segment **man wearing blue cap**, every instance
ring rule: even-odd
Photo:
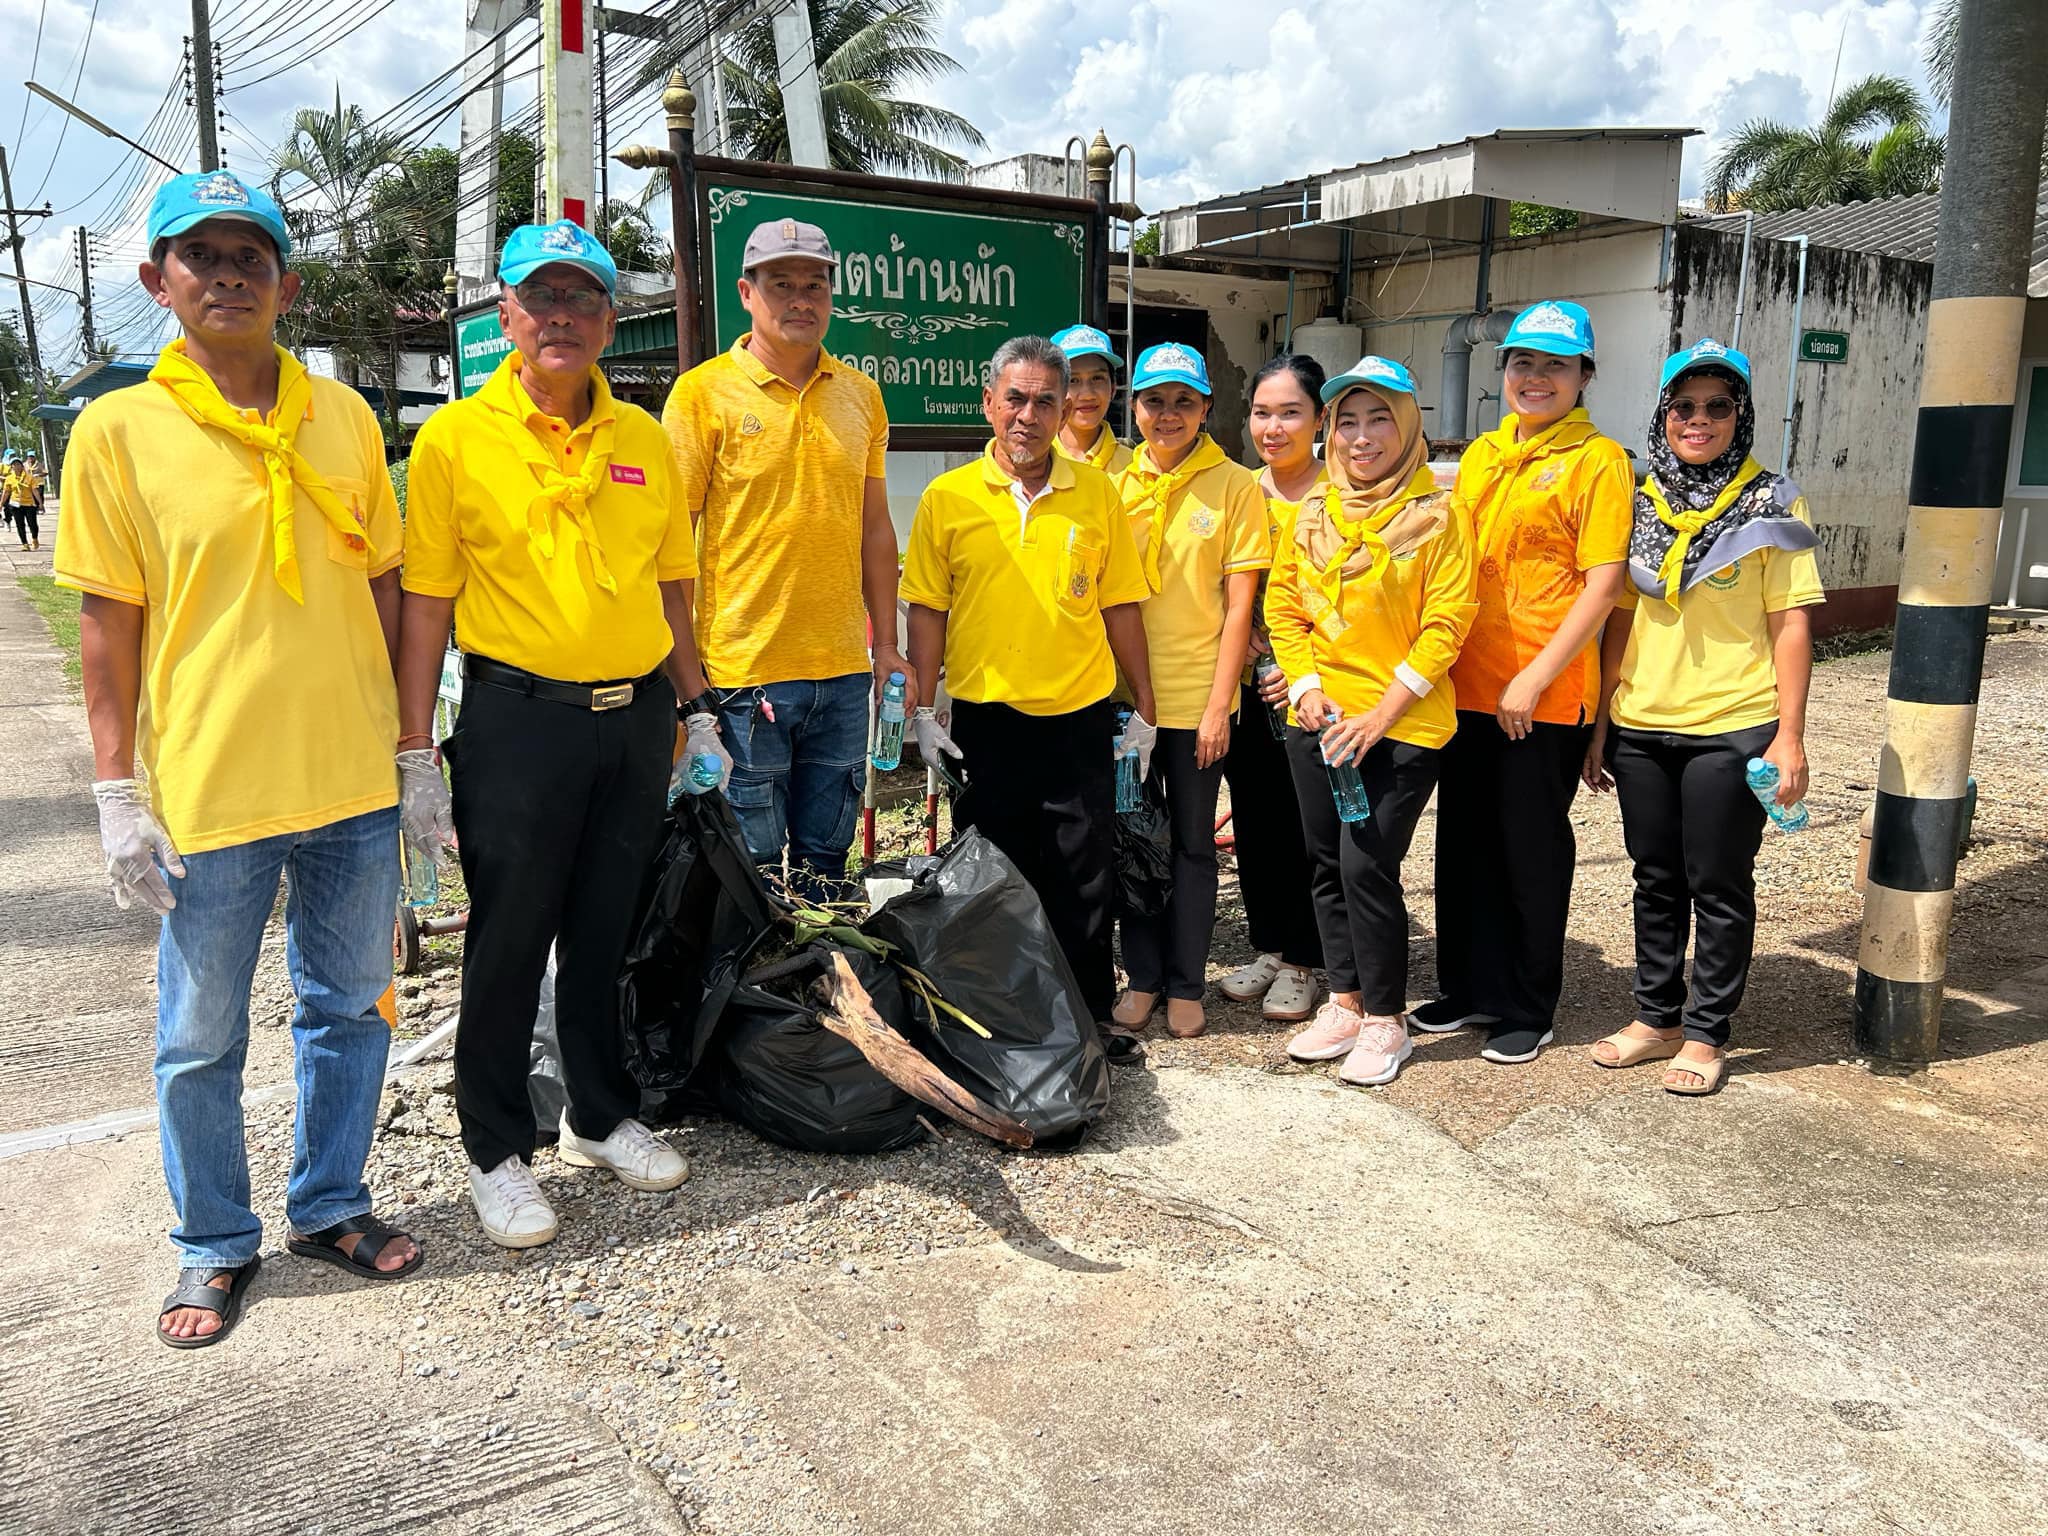
[[[359,394],[308,372],[272,340],[277,319],[300,291],[281,210],[261,191],[224,171],[171,179],[150,206],[142,284],[182,325],[144,383],[91,403],[72,432],[55,566],[58,582],[81,591],[82,662],[104,851],[117,905],[160,913],[156,1079],[163,1164],[176,1212],[181,1279],[159,1314],[158,1339],[176,1349],[214,1344],[235,1325],[257,1267],[262,1228],[251,1208],[240,1098],[251,979],[281,879],[288,872],[287,936],[297,1002],[293,1020],[299,1090],[295,1152],[287,1195],[291,1250],[368,1278],[395,1279],[423,1261],[417,1244],[374,1218],[363,1178],[390,1041],[379,1004],[391,985],[390,925],[397,895],[396,703],[390,668],[398,621],[399,520],[375,417]]]
[[[641,882],[661,833],[679,714],[690,733],[685,761],[709,753],[729,772],[691,631],[692,580],[698,572],[688,511],[660,424],[640,408],[615,400],[596,361],[614,334],[616,267],[603,245],[572,222],[517,228],[501,252],[499,320],[514,349],[477,393],[436,412],[419,432],[410,461],[400,662],[401,764],[407,837],[436,851],[455,833],[470,902],[455,1060],[457,1101],[472,1196],[486,1235],[507,1248],[551,1241],[557,1221],[530,1168],[537,1134],[526,1090],[532,1033],[550,947],[557,960],[556,1003],[567,1107],[560,1126],[559,1157],[573,1166],[606,1168],[635,1190],[669,1190],[687,1178],[687,1161],[637,1120],[638,1090],[627,1070],[614,988]],[[454,775],[452,801],[431,752],[434,701],[452,621],[467,683],[459,727],[442,745]]]

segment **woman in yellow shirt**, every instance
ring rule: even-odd
[[[1055,451],[1068,459],[1089,464],[1114,477],[1129,464],[1133,451],[1117,439],[1106,418],[1116,392],[1115,372],[1124,366],[1106,334],[1093,326],[1078,323],[1054,334],[1050,339],[1067,357],[1070,370],[1062,423],[1054,440]]]
[[[1268,721],[1275,706],[1285,710],[1287,680],[1276,666],[1265,679],[1269,695],[1263,699],[1249,673],[1241,691],[1239,721],[1223,764],[1230,791],[1235,860],[1253,960],[1218,983],[1219,992],[1236,1002],[1260,1005],[1265,1019],[1298,1023],[1311,1017],[1318,997],[1314,972],[1323,964],[1295,790],[1285,748]],[[1301,502],[1321,494],[1325,472],[1313,448],[1324,417],[1319,395],[1327,379],[1315,358],[1297,353],[1270,359],[1253,378],[1248,430],[1265,467],[1260,480],[1275,557],[1291,537]],[[1272,646],[1256,611],[1250,649],[1255,663],[1271,656]]]
[[[1272,562],[1265,506],[1255,476],[1229,459],[1204,429],[1212,394],[1205,363],[1195,350],[1168,342],[1141,353],[1133,375],[1136,420],[1145,441],[1117,482],[1153,595],[1142,606],[1157,715],[1157,742],[1150,769],[1152,788],[1164,798],[1172,834],[1172,890],[1162,915],[1125,918],[1122,929],[1128,988],[1112,1015],[1125,1030],[1143,1031],[1164,992],[1169,1032],[1185,1039],[1205,1028],[1202,998],[1217,895],[1215,814],[1260,576]]]
[[[1749,759],[1762,758],[1778,771],[1777,802],[1788,809],[1804,798],[1808,775],[1803,732],[1812,656],[1808,607],[1824,601],[1809,513],[1797,486],[1751,458],[1755,419],[1748,357],[1708,338],[1666,360],[1648,440],[1652,474],[1636,500],[1629,556],[1630,586],[1602,641],[1602,707],[1583,769],[1592,789],[1618,788],[1627,849],[1634,864],[1638,1019],[1595,1045],[1594,1060],[1610,1069],[1672,1058],[1662,1086],[1679,1095],[1712,1094],[1723,1080],[1731,1016],[1741,1001],[1754,944],[1754,866],[1767,816],[1744,777]],[[1690,995],[1684,966],[1688,930],[1695,934]]]
[[[1597,635],[1623,584],[1634,484],[1627,450],[1595,428],[1582,402],[1595,366],[1591,316],[1574,302],[1544,301],[1521,311],[1502,344],[1504,421],[1473,443],[1460,460],[1456,491],[1473,520],[1478,612],[1453,674],[1459,730],[1441,765],[1435,863],[1438,997],[1413,1011],[1416,1028],[1441,1033],[1474,1023],[1489,1031],[1481,1057],[1501,1065],[1531,1061],[1550,1043],[1563,984],[1563,953],[1576,850],[1570,815],[1598,687]]]
[[[1471,536],[1462,506],[1433,484],[1412,377],[1399,363],[1370,355],[1326,385],[1325,494],[1305,500],[1273,572],[1265,608],[1274,654],[1288,678],[1295,721],[1288,738],[1331,997],[1287,1047],[1298,1060],[1344,1059],[1338,1076],[1359,1086],[1391,1081],[1413,1048],[1405,1026],[1408,929],[1399,868],[1436,779],[1442,749],[1458,728],[1454,695],[1444,684],[1476,612]],[[1357,765],[1369,806],[1365,820],[1342,822],[1332,797],[1328,763]]]

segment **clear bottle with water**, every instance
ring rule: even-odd
[[[1323,757],[1330,783],[1331,791],[1340,821],[1347,823],[1361,822],[1369,818],[1369,804],[1357,761],[1332,764],[1325,753]],[[1340,715],[1334,714],[1326,724],[1333,724]],[[1323,751],[1318,731],[1319,752]]]
[[[1141,787],[1137,754],[1123,754],[1124,729],[1132,717],[1132,711],[1121,709],[1118,713],[1118,734],[1116,740],[1116,791],[1115,808],[1118,813],[1133,811],[1139,808],[1141,801]]]
[[[417,909],[431,907],[439,901],[438,862],[430,850],[415,846],[410,839],[400,834],[400,855],[402,882],[406,904]]]
[[[1790,807],[1781,806],[1775,798],[1781,777],[1776,766],[1762,758],[1752,757],[1747,761],[1745,778],[1748,787],[1765,810],[1770,819],[1781,831],[1789,833],[1805,829],[1809,823],[1809,813],[1803,799]]]
[[[906,718],[906,680],[902,672],[891,672],[882,691],[878,714],[876,742],[871,759],[874,768],[883,771],[896,769],[901,762]]]
[[[1261,656],[1253,663],[1252,674],[1255,693],[1260,693],[1265,683],[1280,672],[1277,662],[1270,656]],[[1287,706],[1284,702],[1267,707],[1265,711],[1273,736],[1277,740],[1284,739]]]

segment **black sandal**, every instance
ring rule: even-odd
[[[368,1212],[359,1216],[347,1218],[311,1235],[292,1234],[285,1245],[292,1253],[330,1263],[360,1277],[375,1280],[395,1280],[412,1273],[424,1260],[424,1249],[409,1233],[393,1228]],[[379,1269],[374,1261],[393,1238],[403,1238],[414,1244],[414,1256],[395,1270]],[[338,1245],[343,1238],[360,1234],[352,1254]],[[359,1256],[367,1252],[368,1261]]]
[[[241,1314],[244,1295],[260,1267],[260,1258],[252,1258],[247,1265],[237,1267],[188,1268],[181,1271],[178,1285],[163,1303],[155,1332],[159,1342],[167,1347],[182,1350],[201,1348],[221,1342],[232,1332]],[[179,1337],[165,1333],[161,1326],[163,1316],[179,1308],[209,1311],[220,1317],[220,1326],[210,1333]],[[223,1275],[232,1275],[231,1286],[224,1290],[209,1283]]]

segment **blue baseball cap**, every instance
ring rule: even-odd
[[[608,294],[617,294],[617,268],[611,255],[595,237],[572,221],[562,220],[548,225],[520,225],[507,238],[500,257],[498,276],[504,284],[516,286],[546,266],[559,263],[572,266],[599,280]]]
[[[153,197],[146,224],[146,244],[153,253],[160,240],[171,238],[211,219],[236,219],[256,225],[273,241],[281,259],[291,254],[292,242],[280,207],[268,194],[224,169],[176,176],[160,186]]]
[[[1164,343],[1147,348],[1139,354],[1131,384],[1136,391],[1164,382],[1182,382],[1206,397],[1212,394],[1206,363],[1199,352],[1177,343]]]
[[[1115,368],[1123,368],[1123,359],[1113,351],[1109,335],[1087,324],[1077,324],[1056,332],[1050,340],[1063,351],[1070,363],[1089,356],[1102,356]]]
[[[1565,357],[1578,356],[1593,358],[1595,351],[1594,331],[1589,313],[1583,306],[1569,301],[1542,301],[1523,310],[1516,318],[1498,350],[1503,353],[1513,350],[1531,350]]]
[[[1753,384],[1750,360],[1745,353],[1726,346],[1711,338],[1704,338],[1693,346],[1675,353],[1666,360],[1661,369],[1659,388],[1661,394],[1683,375],[1696,369],[1711,367],[1725,370],[1738,376],[1746,390]]]
[[[1326,406],[1353,387],[1364,386],[1377,390],[1389,390],[1413,396],[1417,391],[1411,372],[1399,362],[1374,355],[1367,355],[1342,374],[1328,380],[1322,388],[1320,398]]]

